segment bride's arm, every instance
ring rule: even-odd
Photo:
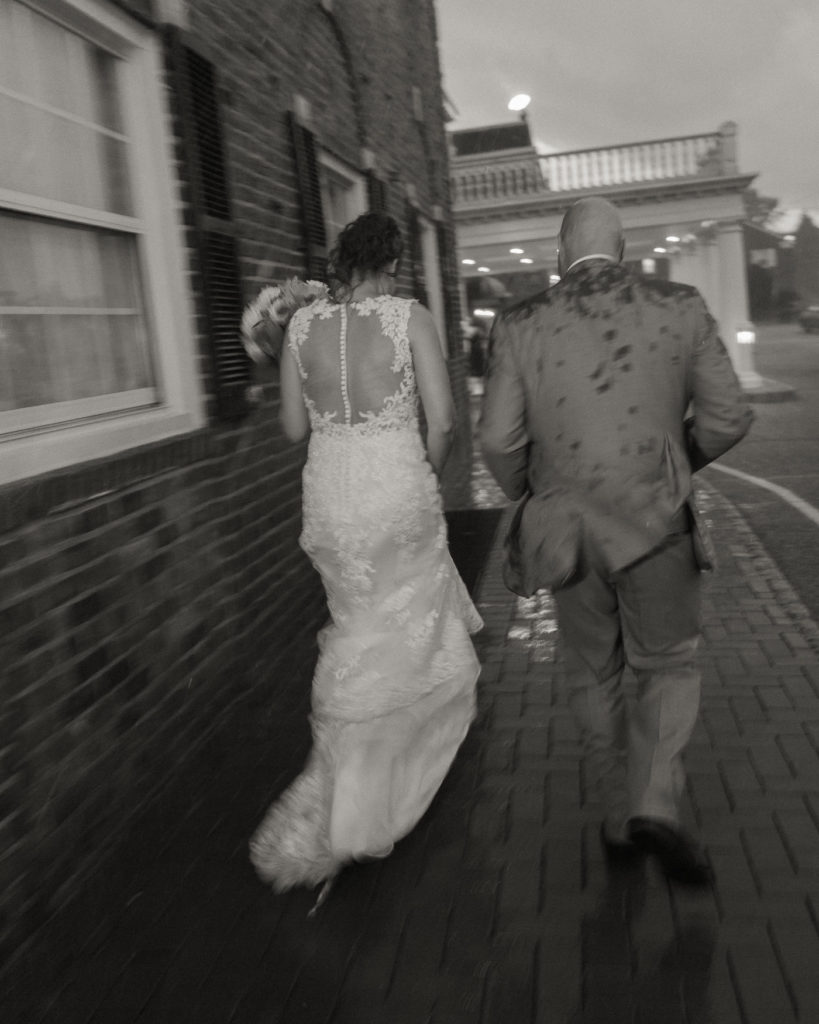
[[[437,475],[441,474],[453,441],[455,419],[454,408],[447,368],[442,352],[438,334],[431,314],[424,306],[413,305],[408,326],[408,333],[413,359],[417,384],[428,427],[426,445],[429,459]]]
[[[303,440],[309,432],[309,420],[303,397],[302,384],[297,363],[287,343],[282,346],[280,364],[280,384],[281,398],[279,419],[284,433],[288,440],[295,442]]]

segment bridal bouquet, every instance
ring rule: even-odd
[[[244,310],[241,323],[241,336],[243,345],[247,353],[254,362],[263,364],[278,360],[286,326],[296,310],[330,294],[323,283],[311,280],[305,281],[293,277],[282,283],[264,288]]]

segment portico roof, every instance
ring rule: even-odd
[[[454,209],[460,258],[476,261],[461,268],[465,276],[516,271],[556,269],[555,246],[562,215],[578,199],[592,194],[603,195],[620,208],[626,234],[627,258],[640,259],[666,247],[666,240],[702,235],[721,223],[736,223],[745,215],[742,194],[757,175],[738,171],[735,142],[736,126],[729,122],[716,132],[540,156],[530,146],[498,153],[476,153],[451,157]],[[510,253],[510,248],[525,250],[521,253]]]

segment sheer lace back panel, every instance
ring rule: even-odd
[[[368,432],[413,425],[417,419],[415,378],[407,330],[413,301],[386,295],[340,305],[323,299],[297,311],[291,320],[288,333],[288,343],[298,363],[313,431],[355,430]]]

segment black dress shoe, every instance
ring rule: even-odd
[[[632,840],[613,839],[608,834],[604,822],[600,828],[600,838],[606,861],[610,864],[630,864],[643,856],[643,852]]]
[[[652,818],[636,817],[629,820],[629,835],[634,844],[644,852],[656,856],[665,874],[670,878],[685,884],[705,886],[713,880],[713,873],[704,851],[701,846],[679,829]]]

